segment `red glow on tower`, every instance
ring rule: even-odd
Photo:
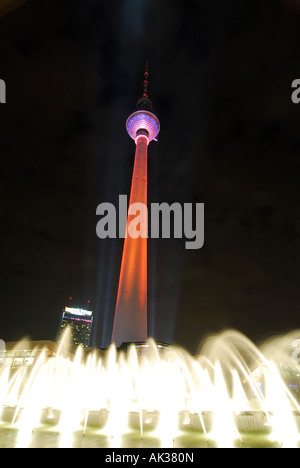
[[[117,298],[112,337],[112,341],[118,346],[126,342],[137,342],[147,340],[147,237],[131,238],[128,232],[128,227],[136,215],[129,215],[127,221],[126,235],[124,243]],[[147,170],[148,144],[158,135],[160,127],[159,121],[152,108],[152,104],[147,94],[148,80],[148,62],[145,73],[143,97],[138,100],[136,110],[127,118],[126,127],[129,134],[134,140],[136,147],[129,206],[135,203],[142,203],[147,207]],[[148,226],[147,213],[140,214],[141,226],[141,232]]]
[[[146,69],[144,75],[144,83],[143,81],[144,88],[143,97],[148,98],[147,90],[148,88],[148,75],[149,77],[148,68],[148,60],[146,63]]]

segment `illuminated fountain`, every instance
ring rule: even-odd
[[[85,356],[83,349],[79,346],[73,359],[64,357],[69,340],[66,333],[57,356],[49,358],[45,352],[40,354],[32,366],[22,366],[14,372],[10,367],[2,365],[0,369],[0,408],[1,412],[0,443],[3,430],[15,435],[13,446],[20,447],[31,446],[34,437],[38,439],[45,433],[51,433],[57,438],[55,444],[61,447],[70,447],[78,444],[78,437],[85,435],[87,440],[92,427],[94,445],[117,447],[122,446],[124,435],[135,434],[135,439],[126,444],[132,447],[146,443],[166,448],[180,445],[181,438],[186,434],[193,437],[193,443],[202,440],[207,446],[220,447],[246,446],[249,434],[263,434],[265,443],[280,447],[297,447],[299,439],[300,411],[296,397],[292,393],[299,383],[300,366],[292,359],[291,343],[297,338],[297,333],[275,339],[259,349],[243,335],[235,331],[227,331],[206,340],[199,355],[193,356],[183,349],[171,346],[160,353],[154,341],[149,340],[144,354],[139,356],[135,347],[131,346],[126,353],[117,351],[113,345],[101,357],[94,352]]]

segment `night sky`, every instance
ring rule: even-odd
[[[115,305],[123,239],[99,240],[96,235],[96,207],[103,202],[116,203],[120,194],[129,194],[135,145],[126,133],[125,122],[142,93],[145,60],[149,60],[149,94],[162,125],[158,140],[149,145],[148,202],[205,203],[205,244],[201,250],[184,250],[185,239],[149,240],[148,295],[149,330],[154,339],[176,343],[194,353],[203,337],[226,328],[236,328],[257,343],[270,335],[299,328],[300,202],[300,106],[291,102],[292,81],[300,77],[300,1],[254,0],[217,0],[210,2],[199,0],[52,0],[8,1],[0,9],[0,78],[6,81],[7,103],[0,106],[1,164],[1,310],[0,335],[8,342],[28,336],[33,340],[55,340],[63,307],[71,302],[74,307],[91,307],[94,311],[93,345],[103,347],[109,344]]]

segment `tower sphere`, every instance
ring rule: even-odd
[[[152,104],[149,98],[143,97],[138,100],[137,104],[136,109],[128,118],[126,122],[126,128],[128,133],[132,139],[136,140],[137,136],[142,135],[147,136],[149,142],[156,139],[160,129],[160,125],[159,121],[157,117],[154,113],[152,108]]]

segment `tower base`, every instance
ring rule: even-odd
[[[128,352],[129,348],[132,346],[136,349],[138,357],[139,356],[143,356],[148,354],[151,349],[153,349],[153,345],[148,341],[141,341],[137,342],[125,342],[120,345],[117,349],[118,349],[118,351]],[[158,351],[160,353],[167,349],[171,345],[167,343],[156,341],[155,340],[154,344]]]

